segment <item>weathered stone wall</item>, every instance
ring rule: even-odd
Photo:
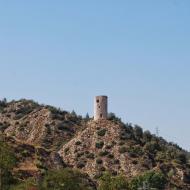
[[[106,96],[96,96],[94,102],[94,120],[105,119],[107,119],[108,111],[108,97]]]

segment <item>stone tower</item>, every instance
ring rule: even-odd
[[[108,111],[108,97],[106,96],[96,96],[94,102],[94,120],[107,119]]]

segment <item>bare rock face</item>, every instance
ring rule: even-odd
[[[59,153],[62,158],[66,164],[70,166],[75,168],[79,168],[86,173],[88,173],[91,177],[95,177],[99,175],[105,171],[109,171],[116,175],[116,174],[121,173],[125,173],[129,177],[133,176],[140,172],[141,169],[138,164],[133,164],[133,160],[132,160],[127,152],[127,144],[121,140],[121,135],[125,130],[121,125],[113,123],[113,122],[105,120],[100,120],[102,121],[89,122],[85,130],[80,133],[74,138],[69,142],[63,146]]]
[[[50,167],[52,167],[54,169],[59,169],[67,167],[66,166],[66,165],[63,161],[59,154],[56,152],[52,152],[49,157],[50,157],[50,162],[48,163]]]
[[[82,126],[79,119],[67,112],[56,109],[50,106],[39,105],[32,101],[23,100],[15,102],[15,100],[7,105],[0,114],[0,126],[4,126],[2,128],[5,134],[8,136],[14,137],[17,141],[33,145],[37,145],[49,149],[56,149],[63,144],[68,141],[73,137],[76,132],[82,128]]]
[[[45,137],[47,133],[47,130],[45,126],[46,124],[50,123],[50,111],[44,108],[45,109],[36,110],[30,113],[26,116],[23,118],[16,121],[9,126],[5,131],[6,134],[10,136],[14,136],[19,140],[23,141],[30,144],[35,143],[40,143],[41,139]]]

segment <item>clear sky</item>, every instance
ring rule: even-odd
[[[41,103],[50,104],[70,111],[74,110],[79,114],[84,115],[88,112],[93,115],[93,96],[102,94],[109,96],[109,111],[114,112],[126,122],[138,124],[154,133],[157,126],[161,135],[168,140],[175,142],[184,148],[190,150],[190,0],[84,0],[34,0],[30,1],[22,0],[0,0],[0,98],[7,97],[8,100],[24,98],[33,99]]]

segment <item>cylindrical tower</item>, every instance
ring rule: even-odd
[[[107,119],[108,113],[108,97],[106,96],[96,96],[94,102],[94,120]]]

